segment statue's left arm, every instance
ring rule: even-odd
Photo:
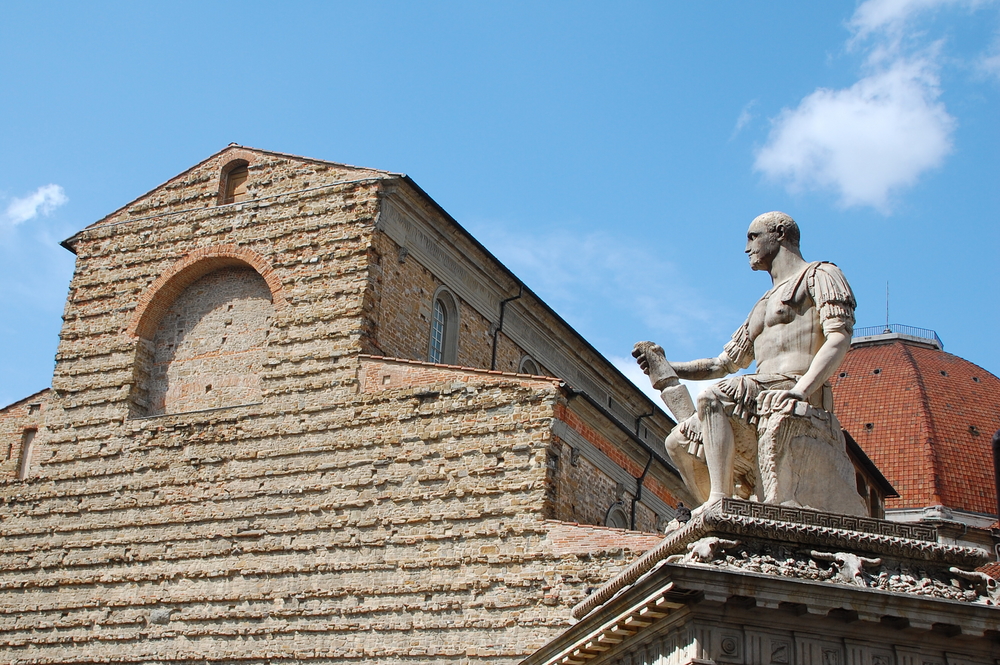
[[[824,337],[824,342],[813,359],[808,369],[790,391],[766,391],[761,394],[760,410],[765,413],[772,408],[776,408],[789,399],[805,401],[824,385],[840,365],[850,348],[853,330],[856,301],[850,286],[838,267],[829,263],[820,263],[809,271],[806,282],[809,293],[815,303]]]

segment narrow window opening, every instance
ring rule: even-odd
[[[435,299],[434,306],[431,333],[429,360],[434,363],[438,363],[442,362],[447,320],[447,314],[441,299]]]
[[[240,202],[247,198],[247,189],[248,169],[245,165],[234,169],[227,175],[226,190],[224,204]]]
[[[536,375],[540,375],[540,371],[537,364],[528,356],[526,356],[521,360],[518,372],[522,374]]]
[[[35,429],[25,429],[22,436],[21,455],[18,473],[18,479],[23,480],[26,478],[30,469],[32,453],[33,453],[33,444],[37,430]]]
[[[240,202],[248,199],[248,162],[244,160],[236,160],[229,163],[222,169],[220,177],[218,203],[222,205]]]
[[[436,363],[455,364],[457,360],[457,347],[459,327],[458,312],[456,301],[446,289],[442,288],[434,295],[431,316],[431,322],[428,349],[428,361]]]

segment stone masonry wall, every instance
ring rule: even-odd
[[[554,520],[591,525],[603,525],[610,506],[620,499],[624,504],[626,512],[630,511],[636,488],[634,483],[622,488],[620,495],[616,483],[582,455],[575,455],[571,446],[554,437],[545,454],[546,478],[546,491],[543,515]],[[359,381],[364,392],[404,388],[414,389],[440,382],[451,372],[457,371],[474,376],[504,376],[506,380],[518,382],[522,385],[534,385],[538,380],[531,377],[493,371],[478,372],[424,362],[364,356]],[[569,423],[602,449],[612,451],[613,445],[587,426],[579,416],[568,409],[565,398],[555,402],[554,417]],[[636,528],[647,534],[657,534],[661,517],[639,501],[636,507]],[[677,500],[648,476],[644,482],[644,492],[655,492],[673,505]],[[554,387],[560,383],[556,378],[548,381]],[[641,469],[633,472],[641,476]]]
[[[570,446],[561,442],[559,459],[556,466],[558,480],[553,517],[559,520],[572,521],[590,524],[603,524],[608,509],[615,500],[617,484],[581,456],[574,466]],[[554,416],[568,425],[634,478],[641,478],[644,468],[626,455],[582,417],[566,404],[558,404]],[[656,514],[640,501],[636,508],[636,529],[647,532],[657,532],[660,527],[659,521],[666,516]],[[653,493],[673,508],[679,500],[662,484],[648,474],[643,481],[643,493]],[[622,498],[626,512],[630,512],[631,502],[638,491],[634,482],[624,487]]]
[[[6,475],[0,486],[0,663],[455,662],[514,663],[568,625],[569,607],[649,546],[641,536],[621,535],[585,553],[557,548],[549,536],[551,424],[564,400],[551,381],[442,368],[416,386],[367,386],[365,365],[382,361],[358,358],[372,330],[373,232],[381,179],[394,176],[231,147],[70,239],[79,257],[67,304],[51,396],[35,441],[35,460],[24,482]],[[265,278],[276,310],[261,362],[261,401],[256,404],[143,418],[132,417],[134,386],[151,378],[135,369],[148,333],[184,283],[162,280],[182,266],[214,271],[251,265]],[[219,172],[235,158],[249,160],[248,202],[216,206]]]
[[[411,257],[400,258],[400,247],[384,234],[377,232],[372,243],[374,257],[372,270],[373,296],[377,303],[372,308],[376,315],[370,353],[394,357],[426,360],[428,355],[432,299],[438,288],[447,285]],[[457,364],[465,367],[490,368],[492,353],[491,323],[454,293],[459,311],[459,328]],[[515,373],[524,352],[506,336],[499,333],[496,369]]]
[[[260,376],[265,346],[270,335],[274,310],[269,289],[263,278],[251,268],[224,268],[208,274],[186,288],[167,311],[152,340],[153,351],[148,381],[148,414],[174,413],[258,402],[261,398]]]
[[[7,502],[0,555],[0,658],[11,663],[297,662],[515,662],[566,627],[571,605],[650,545],[648,536],[638,538],[633,550],[622,549],[622,537],[581,554],[559,546],[548,535],[553,526],[541,519],[551,418],[558,395],[551,383],[439,370],[445,380],[414,387],[363,392],[341,402],[282,415],[253,407],[131,421],[129,448],[114,462],[81,477],[39,478],[19,486],[17,498]]]
[[[603,525],[610,507],[619,501],[617,482],[606,475],[582,455],[574,457],[571,446],[558,441],[551,449],[550,462],[555,479],[553,497],[553,519],[591,525]],[[636,506],[636,529],[647,534],[659,532],[659,516],[639,501]],[[633,483],[622,488],[620,503],[623,510],[629,514],[636,489]]]
[[[44,420],[51,392],[49,388],[0,409],[0,479],[17,479],[22,462],[24,443],[37,440],[39,431],[44,431]],[[33,460],[29,458],[28,463],[29,470]]]

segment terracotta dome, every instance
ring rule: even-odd
[[[949,509],[989,515],[996,515],[996,490],[994,480],[991,437],[1000,427],[1000,379],[971,362],[943,351],[939,338],[930,331],[906,330],[917,334],[886,333],[863,336],[864,330],[856,331],[855,342],[832,381],[836,415],[901,496],[886,501],[886,509],[919,509],[940,504]]]

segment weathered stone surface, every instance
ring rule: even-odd
[[[845,436],[833,412],[815,408],[804,402],[790,403],[787,410],[772,413],[762,419],[758,428],[759,434],[757,451],[762,499],[765,503],[822,509],[828,512],[851,515],[863,515],[867,512],[864,500],[854,491],[855,469],[847,454]]]
[[[652,544],[651,535],[571,524],[600,521],[617,496],[616,484],[589,454],[630,480],[620,498],[630,504],[649,456],[634,439],[635,420],[649,405],[627,382],[601,378],[611,366],[531,295],[509,309],[510,319],[535,330],[554,360],[497,332],[497,370],[515,370],[523,355],[532,355],[541,367],[570,366],[628,426],[612,423],[558,380],[489,371],[497,311],[485,308],[517,292],[513,278],[402,176],[232,146],[69,239],[77,255],[51,390],[0,411],[0,503],[0,661],[13,663],[302,662],[517,662],[568,625],[570,607]],[[460,368],[425,363],[430,295],[443,284],[454,291],[461,315]],[[378,226],[389,197],[439,239],[400,261],[401,246]],[[650,530],[664,517],[649,506],[672,504],[676,475],[654,463],[643,483],[635,524]],[[235,160],[248,161],[247,199],[219,206],[220,173]],[[643,420],[645,441],[661,441],[671,423],[661,413]],[[33,430],[30,474],[17,479],[24,431]]]

